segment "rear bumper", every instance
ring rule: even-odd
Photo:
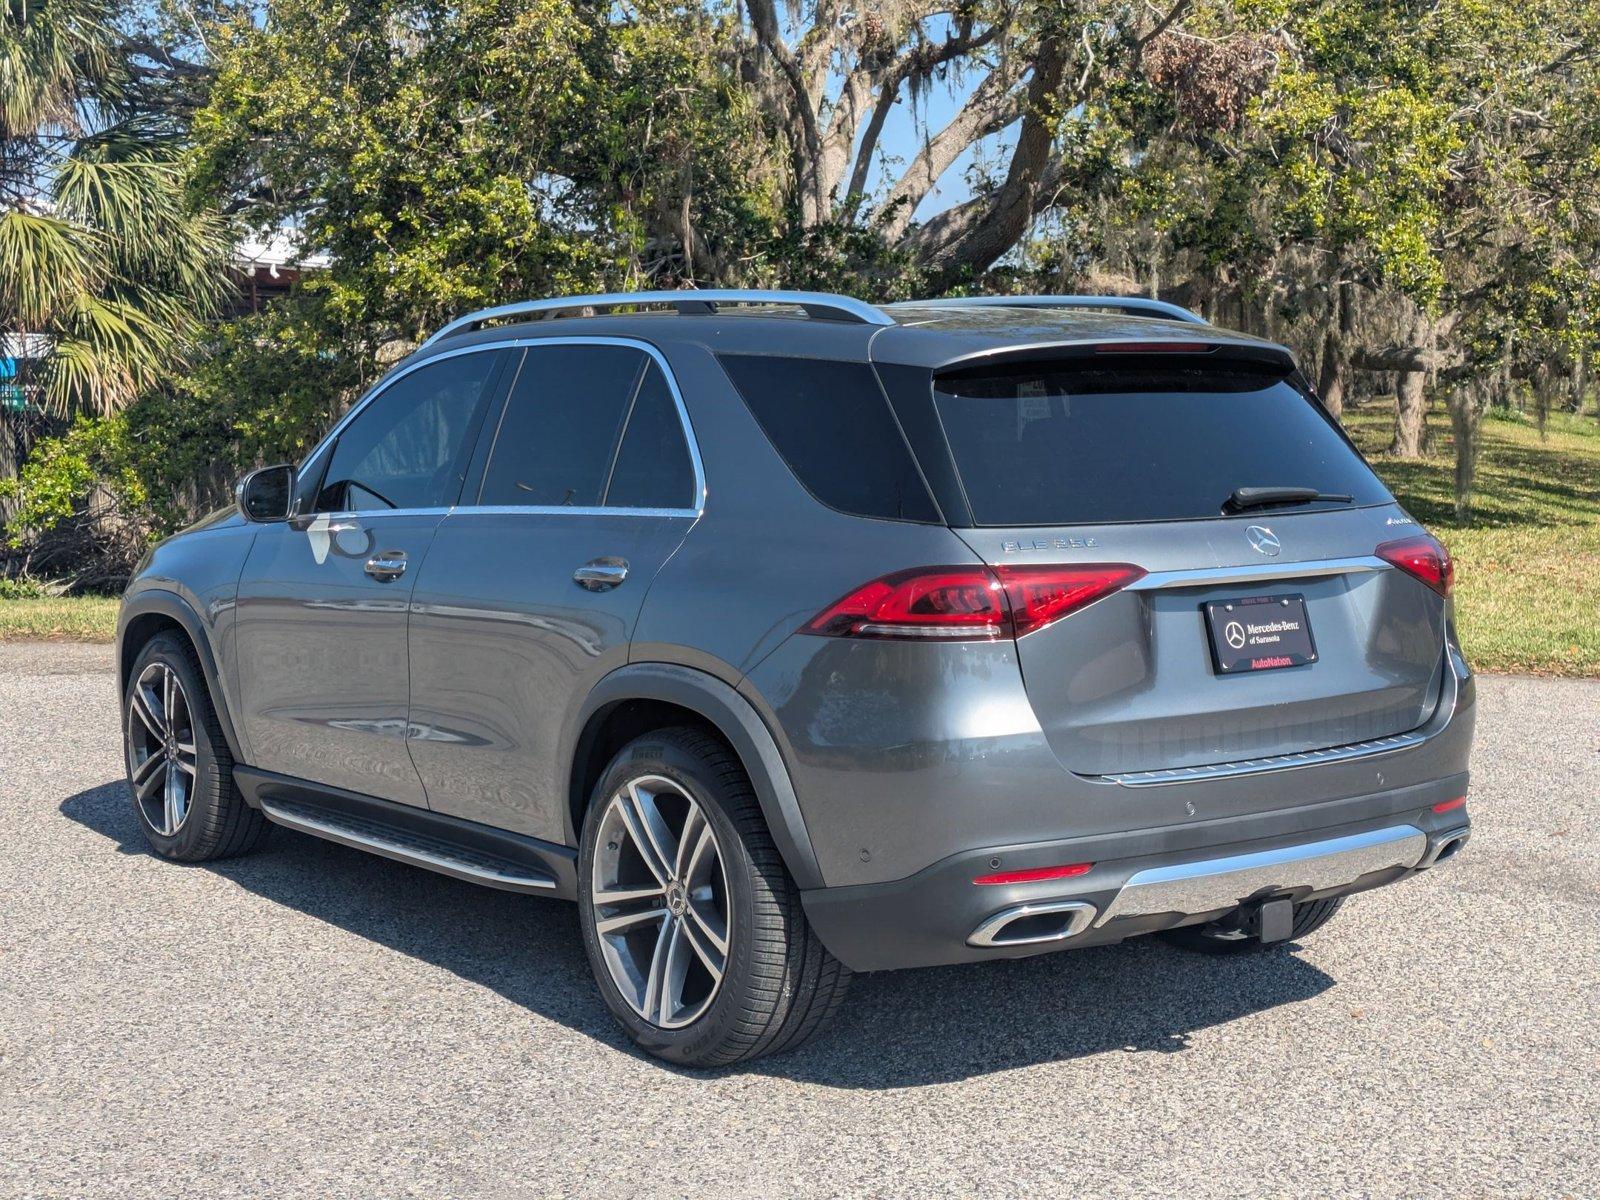
[[[958,853],[906,879],[889,883],[818,889],[802,893],[806,911],[820,938],[833,954],[854,970],[878,970],[1013,957],[1117,942],[1127,937],[1221,918],[1244,904],[1281,896],[1299,902],[1354,893],[1406,878],[1450,857],[1465,843],[1470,827],[1464,806],[1438,814],[1432,806],[1466,795],[1465,773],[1438,781],[1344,800],[1183,826]],[[1068,879],[998,886],[973,884],[977,875],[1072,863],[1094,863],[1088,873]]]

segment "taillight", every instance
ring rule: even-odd
[[[1020,637],[1069,615],[1131,584],[1146,574],[1142,568],[1129,564],[1116,563],[1073,566],[1001,566],[997,572],[1011,606],[1015,635]]]
[[[1430,535],[1423,534],[1383,543],[1375,549],[1376,555],[1416,578],[1443,596],[1448,597],[1453,589],[1454,568],[1452,559],[1444,546]]]
[[[955,640],[991,640],[1030,633],[1083,608],[1144,576],[1144,570],[1128,563],[1065,566],[939,567],[905,570],[868,582],[826,608],[801,631],[821,636]]]
[[[1009,611],[998,580],[984,567],[949,567],[906,570],[866,583],[830,606],[805,626],[803,632],[827,636],[988,640],[1009,634]]]

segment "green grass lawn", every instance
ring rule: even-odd
[[[81,597],[13,598],[0,599],[0,640],[65,640],[107,642],[114,636],[118,602],[115,598],[92,596]]]
[[[1600,422],[1591,416],[1552,415],[1544,441],[1531,422],[1494,418],[1484,421],[1473,519],[1469,526],[1456,525],[1452,496],[1453,450],[1446,420],[1440,411],[1429,415],[1435,434],[1434,453],[1422,461],[1404,462],[1383,457],[1392,429],[1393,407],[1374,403],[1346,415],[1353,435],[1406,508],[1448,544],[1456,560],[1458,625],[1469,659],[1478,670],[1600,677]],[[89,598],[0,599],[0,639],[70,639],[106,642],[114,634],[116,600]]]
[[[1435,442],[1432,455],[1420,461],[1395,461],[1382,456],[1392,434],[1393,406],[1371,405],[1345,415],[1353,436],[1406,509],[1448,545],[1456,561],[1457,625],[1469,660],[1477,670],[1600,677],[1600,422],[1591,415],[1552,414],[1543,441],[1532,421],[1492,417],[1483,422],[1471,524],[1458,527],[1453,508],[1453,443],[1444,413],[1435,410],[1428,418]]]

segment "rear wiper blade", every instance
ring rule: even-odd
[[[1276,486],[1258,486],[1237,488],[1224,503],[1222,508],[1226,512],[1235,512],[1277,505],[1286,505],[1321,502],[1352,503],[1354,498],[1348,494],[1325,493],[1310,487]]]

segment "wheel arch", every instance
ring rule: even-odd
[[[131,669],[141,649],[154,637],[165,631],[176,631],[189,641],[199,661],[210,698],[231,754],[236,762],[244,760],[221,682],[217,661],[203,622],[193,607],[177,593],[151,587],[125,599],[119,621],[116,652],[119,703],[126,693]]]
[[[603,677],[590,693],[575,720],[569,756],[568,821],[569,844],[576,845],[585,809],[595,784],[620,745],[649,730],[677,724],[696,724],[707,728],[729,746],[749,776],[772,837],[797,885],[804,889],[823,887],[821,873],[787,768],[773,736],[750,703],[722,679],[691,668],[662,663],[634,663]]]

